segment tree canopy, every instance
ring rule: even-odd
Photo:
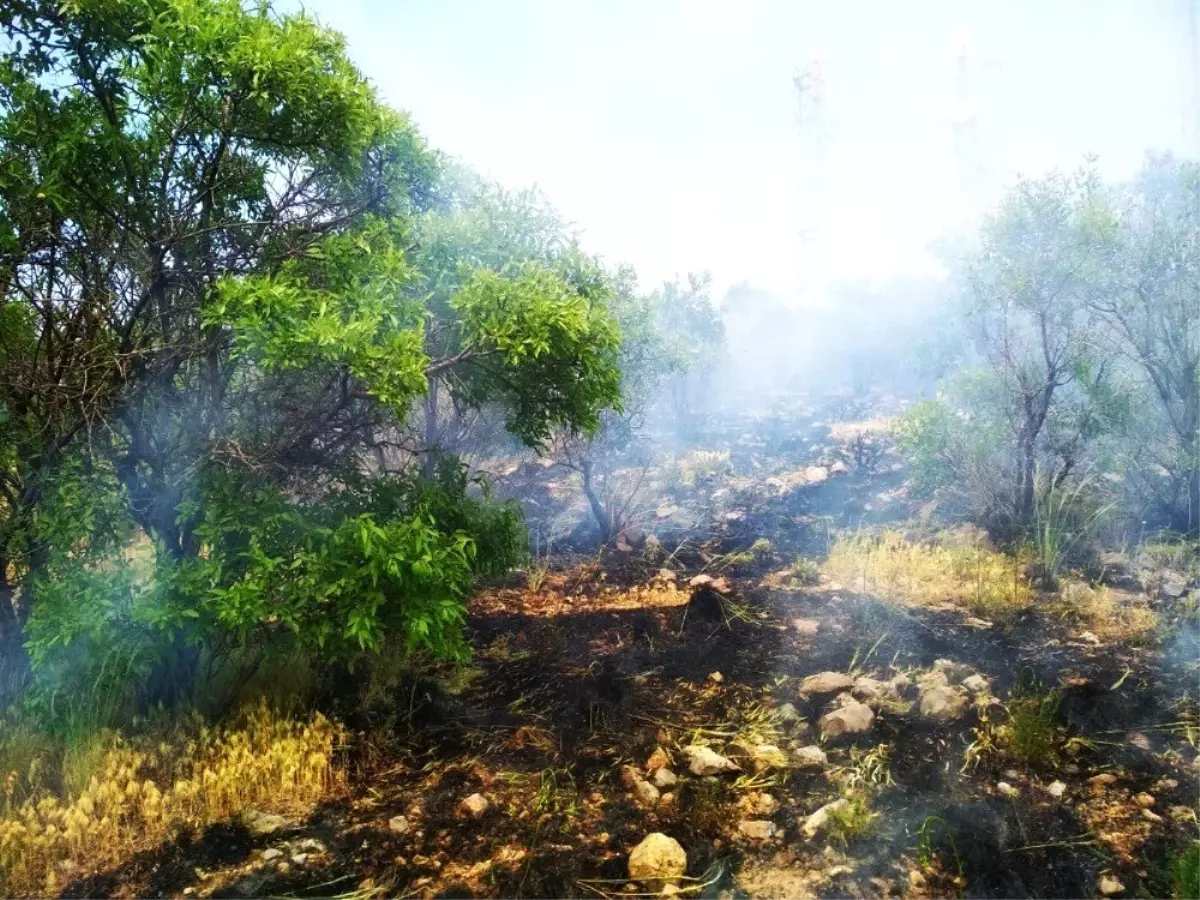
[[[237,642],[282,636],[343,657],[380,647],[389,633],[444,653],[460,653],[463,602],[474,572],[514,562],[523,551],[518,510],[468,498],[465,478],[455,465],[385,476],[364,463],[437,381],[450,384],[463,403],[501,408],[509,431],[532,446],[559,429],[587,434],[598,427],[602,409],[619,406],[618,329],[610,310],[611,282],[554,221],[537,220],[431,152],[406,115],[386,107],[348,59],[341,37],[307,17],[231,0],[0,2],[6,31],[0,73],[0,636],[27,644],[40,677],[52,691],[77,667],[163,675],[143,683],[186,685],[201,657]],[[145,535],[153,549],[147,566],[117,565],[135,532]]]

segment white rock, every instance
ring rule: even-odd
[[[870,730],[873,724],[874,714],[870,707],[856,701],[851,701],[821,717],[819,724],[821,735],[827,738],[837,737],[846,734],[862,733]]]
[[[793,754],[793,761],[796,768],[802,770],[823,770],[828,762],[827,755],[820,747],[813,745],[796,749]]]
[[[648,835],[629,853],[628,868],[630,878],[639,881],[653,881],[677,878],[685,874],[687,866],[687,856],[685,851],[676,840],[664,834],[656,832]]]
[[[850,689],[854,683],[854,679],[845,674],[828,671],[805,677],[798,686],[798,693],[803,696],[819,696],[836,693]]]
[[[653,785],[646,781],[638,781],[634,789],[634,793],[638,800],[646,806],[652,806],[659,802],[660,796],[660,791]]]
[[[810,839],[814,838],[829,825],[830,813],[849,807],[849,801],[843,797],[821,807],[807,818],[802,826],[803,833]]]
[[[786,726],[796,722],[800,719],[800,715],[794,704],[789,702],[785,702],[778,707],[776,711],[776,717],[781,724]]]
[[[972,693],[982,693],[987,691],[989,687],[985,677],[975,673],[962,681],[962,686]]]
[[[718,671],[714,671],[708,675],[708,680],[714,683],[719,684],[724,682],[724,677],[722,673]]]
[[[919,709],[922,716],[939,722],[948,722],[959,718],[967,712],[967,701],[965,696],[958,690],[949,686],[937,686],[924,691],[921,696]]]
[[[1103,875],[1099,878],[1097,886],[1100,893],[1105,896],[1112,896],[1124,892],[1125,886],[1120,880],[1113,876],[1109,875]]]
[[[672,787],[676,785],[679,780],[673,771],[667,768],[660,768],[654,772],[652,779],[653,784],[660,789],[664,789]]]
[[[996,784],[997,790],[1001,795],[1011,799],[1020,796],[1020,790],[1005,782],[1001,781]]]
[[[460,802],[459,810],[472,818],[480,818],[490,807],[490,802],[481,793],[474,793]]]
[[[283,851],[277,848],[268,848],[262,852],[262,859],[269,862],[278,859],[283,856]]]
[[[741,835],[753,840],[768,840],[774,836],[777,829],[774,823],[766,820],[743,820],[739,823],[738,830]]]
[[[1058,780],[1056,780],[1047,787],[1047,792],[1053,797],[1057,799],[1061,798],[1064,795],[1067,788],[1066,784]]]
[[[701,777],[731,772],[740,771],[740,767],[735,763],[714,751],[710,748],[698,745],[692,745],[682,749],[683,755],[689,759],[689,770],[694,775]]]

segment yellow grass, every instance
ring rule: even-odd
[[[1144,595],[1115,590],[1105,586],[1093,587],[1080,582],[1068,582],[1061,591],[1061,603],[1064,613],[1075,617],[1083,630],[1090,631],[1103,641],[1124,640],[1142,640],[1154,631],[1158,623],[1157,613],[1150,608]]]
[[[866,435],[882,437],[888,434],[894,421],[893,418],[878,417],[870,419],[848,422],[835,422],[830,427],[830,439],[839,443],[847,443],[852,441],[860,435]]]
[[[263,705],[247,708],[235,723],[225,728],[198,727],[185,742],[139,740],[129,742],[113,736],[86,785],[61,797],[49,789],[33,790],[22,801],[12,791],[22,774],[10,771],[4,781],[6,789],[0,807],[0,896],[41,896],[55,894],[72,877],[113,867],[131,854],[164,841],[183,827],[200,827],[235,816],[250,806],[303,810],[342,783],[344,775],[334,762],[334,749],[342,740],[341,728],[318,715],[305,722],[282,719]]]
[[[889,531],[877,536],[856,536],[839,538],[822,568],[826,577],[856,591],[874,594],[890,602],[922,606],[952,605],[964,608],[980,616],[1001,618],[1028,607],[1031,602],[1030,587],[1021,575],[1018,560],[983,547],[959,546],[939,546],[909,543],[900,532]]]

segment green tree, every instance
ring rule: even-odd
[[[1137,178],[1113,192],[1118,227],[1109,248],[1106,287],[1090,297],[1090,306],[1104,322],[1132,376],[1133,415],[1118,454],[1130,462],[1124,469],[1131,475],[1133,494],[1151,498],[1165,515],[1166,523],[1186,532],[1200,528],[1200,300],[1200,164],[1152,155]]]
[[[470,403],[501,406],[513,434],[534,445],[558,428],[588,432],[619,398],[618,337],[604,280],[580,255],[554,266],[532,258],[471,257],[452,245],[436,266],[423,216],[455,203],[442,189],[439,164],[405,116],[383,106],[347,59],[341,37],[306,18],[227,0],[0,0],[6,40],[0,68],[0,477],[0,632],[25,636],[39,673],[76,677],[79,660],[100,670],[117,643],[129,645],[127,670],[170,698],[188,687],[200,657],[216,641],[254,642],[281,633],[342,656],[379,647],[388,632],[446,653],[459,651],[462,602],[473,572],[509,563],[521,552],[516,511],[467,500],[461,470],[451,465],[420,480],[364,476],[365,462],[437,380],[453,376]],[[136,578],[112,561],[119,549],[78,530],[66,496],[149,536],[155,549],[152,577]]]
[[[1048,487],[1059,485],[1077,469],[1084,444],[1098,426],[1093,402],[1106,377],[1108,362],[1096,338],[1096,326],[1088,305],[1103,282],[1102,268],[1112,224],[1096,175],[1086,170],[1070,175],[1052,174],[1039,179],[1021,181],[984,225],[981,246],[969,261],[976,348],[1001,385],[1003,400],[999,411],[1011,434],[1012,470],[1010,511],[1013,525],[1024,528],[1033,521],[1040,469],[1048,473]]]

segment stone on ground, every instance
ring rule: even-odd
[[[1120,880],[1113,876],[1109,875],[1102,875],[1099,879],[1097,885],[1099,892],[1105,896],[1113,896],[1121,893],[1125,891],[1125,886]]]
[[[863,733],[869,731],[873,725],[874,714],[870,707],[851,699],[848,703],[824,715],[819,721],[819,726],[822,737],[828,738],[837,737],[842,735]]]
[[[849,807],[849,801],[845,798],[840,798],[818,809],[805,820],[802,826],[802,830],[805,836],[810,839],[814,838],[826,828],[829,822],[832,813]]]
[[[653,776],[652,783],[661,790],[675,786],[678,782],[678,778],[672,770],[666,767],[655,770]]]
[[[828,671],[805,677],[798,686],[798,693],[802,696],[819,696],[832,694],[847,690],[853,686],[855,680],[846,674]]]
[[[794,704],[786,702],[777,707],[776,714],[778,720],[782,725],[787,726],[799,721],[800,715]]]
[[[653,785],[646,781],[638,781],[634,789],[634,794],[641,803],[647,806],[652,806],[658,803],[660,796],[660,791]]]
[[[821,624],[820,619],[812,618],[796,618],[792,620],[792,626],[799,634],[809,636],[815,635],[819,632]]]
[[[406,817],[401,815],[397,815],[389,819],[389,830],[396,834],[405,834],[409,829],[409,823]]]
[[[740,767],[735,763],[707,747],[696,745],[692,745],[683,749],[683,753],[689,760],[689,770],[694,775],[701,777],[716,775],[728,772],[740,771]]]
[[[475,793],[463,799],[460,804],[459,808],[462,813],[472,818],[479,818],[490,808],[490,802],[481,793]]]
[[[1053,797],[1057,799],[1061,798],[1065,793],[1067,787],[1066,784],[1058,780],[1056,780],[1047,787],[1047,792]]]
[[[793,762],[795,767],[801,770],[823,770],[828,762],[827,754],[820,748],[814,745],[797,748],[793,754]]]
[[[964,679],[961,683],[962,686],[972,693],[983,693],[988,691],[988,683],[985,677],[976,673]]]
[[[923,692],[921,696],[919,709],[922,717],[940,722],[947,722],[955,720],[963,716],[966,712],[968,707],[967,700],[961,691],[948,686],[937,686]]]
[[[738,829],[740,834],[745,837],[754,840],[768,840],[774,836],[776,832],[776,825],[772,822],[765,820],[742,820],[739,824]]]
[[[272,834],[288,826],[288,820],[277,814],[269,814],[253,809],[249,809],[242,815],[242,821],[246,828],[255,836],[264,836]]]
[[[676,840],[662,833],[656,832],[648,835],[633,849],[629,856],[628,867],[630,878],[639,881],[652,881],[678,878],[685,874],[687,866],[687,856],[685,851]]]

